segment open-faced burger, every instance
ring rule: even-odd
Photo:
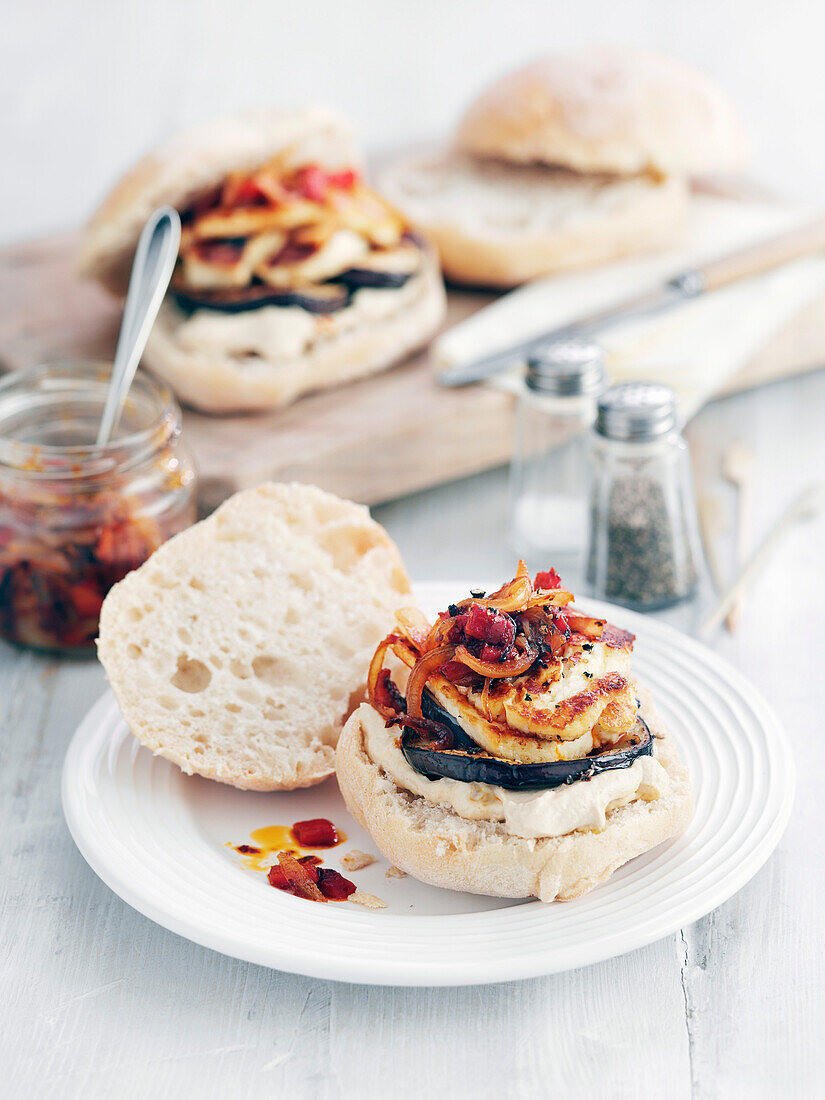
[[[392,863],[422,880],[438,886],[506,897],[538,896],[543,901],[571,899],[595,887],[627,861],[684,830],[693,812],[689,777],[647,694],[631,678],[633,634],[580,611],[553,569],[531,578],[522,562],[514,579],[489,596],[477,591],[449,606],[431,625],[417,610],[399,611],[396,628],[377,648],[369,674],[369,700],[350,716],[339,742],[335,770],[349,809]]]
[[[131,261],[142,225],[153,209],[166,203],[178,209],[183,224],[179,258],[171,288],[147,345],[144,362],[169,382],[183,401],[211,412],[250,410],[281,406],[307,391],[334,385],[387,367],[426,342],[441,322],[446,302],[434,256],[401,214],[364,182],[350,127],[332,111],[316,108],[289,112],[261,111],[223,120],[179,136],[144,159],[124,177],[93,217],[85,241],[80,267],[119,294],[125,291]]]

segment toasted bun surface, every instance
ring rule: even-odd
[[[534,840],[508,835],[500,823],[466,820],[450,809],[429,802],[398,787],[367,755],[360,715],[365,704],[351,715],[339,740],[336,758],[336,776],[350,812],[371,835],[382,853],[392,863],[422,881],[440,887],[502,897],[537,897],[544,902],[573,899],[593,889],[628,861],[684,830],[692,817],[693,799],[688,773],[680,761],[673,741],[664,731],[647,695],[642,693],[642,716],[657,736],[654,753],[672,781],[668,793],[652,802],[637,800],[609,813],[603,832],[576,832],[559,837]]]
[[[588,266],[668,245],[676,238],[685,221],[688,207],[688,189],[682,178],[641,176],[628,179],[580,174],[541,166],[508,165],[498,161],[483,161],[452,153],[406,157],[387,167],[380,182],[386,194],[437,247],[444,274],[455,282],[505,288],[544,274]]]
[[[333,772],[334,749],[341,727],[362,691],[370,658],[378,641],[392,625],[396,607],[405,602],[410,585],[397,548],[364,508],[310,486],[267,484],[236,494],[208,518],[162,545],[149,560],[112,589],[102,608],[98,653],[124,715],[134,735],[154,752],[176,763],[182,770],[243,788],[261,790],[290,789],[315,784]]]
[[[504,76],[472,103],[457,129],[457,146],[473,154],[520,163],[537,162],[568,167],[583,172],[608,172],[634,174],[651,168],[666,173],[691,174],[740,170],[746,158],[747,144],[744,128],[733,106],[710,79],[674,59],[636,48],[591,47],[573,52],[548,56]]]
[[[168,382],[181,400],[204,411],[219,413],[260,410],[284,406],[304,393],[349,381],[384,369],[423,345],[435,333],[444,317],[446,302],[443,284],[434,255],[427,254],[421,272],[409,280],[401,291],[369,291],[375,295],[397,294],[392,312],[373,319],[368,316],[353,319],[352,327],[330,335],[323,333],[295,354],[268,356],[233,347],[228,334],[239,323],[250,328],[263,323],[261,316],[267,311],[277,324],[280,310],[274,306],[237,315],[210,314],[211,337],[207,346],[190,347],[186,342],[186,317],[170,301],[165,302],[151,333],[143,362]]]
[[[361,159],[351,126],[339,114],[323,106],[291,110],[261,109],[219,119],[179,134],[143,158],[119,181],[91,218],[79,261],[80,271],[101,280],[115,294],[125,293],[134,249],[143,226],[154,209],[165,204],[181,209],[222,181],[231,172],[253,170],[277,155],[284,154],[290,167],[313,162],[332,168],[358,165]]]

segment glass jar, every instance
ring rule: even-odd
[[[631,383],[612,387],[599,400],[597,417],[591,440],[590,534],[587,561],[587,580],[593,594],[630,607],[646,610],[669,606],[689,596],[697,586],[701,548],[688,450],[679,430],[677,398],[673,390],[659,384]]]
[[[510,486],[510,528],[513,545],[518,555],[543,567],[552,566],[564,574],[580,569],[587,536],[586,474],[587,468],[587,433],[595,418],[597,397],[606,385],[604,355],[597,345],[580,340],[551,345],[528,361],[524,385],[516,415]]]
[[[192,463],[180,440],[181,412],[169,389],[140,372],[133,382],[116,436],[108,445],[99,448],[94,443],[109,382],[109,364],[68,362],[14,372],[0,381],[0,635],[13,642],[47,650],[70,651],[91,647],[96,636],[102,600],[111,586],[144,561],[163,540],[189,526],[196,518],[196,480]]]

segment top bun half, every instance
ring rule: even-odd
[[[324,106],[289,110],[261,108],[233,116],[227,116],[179,134],[141,159],[115,186],[90,219],[79,263],[81,272],[97,278],[115,293],[125,293],[134,250],[144,224],[155,209],[166,204],[181,210],[222,181],[229,173],[253,170],[276,156],[283,156],[288,168],[312,162],[331,169],[360,165],[361,157],[351,125],[342,116]]]
[[[605,172],[626,175],[647,171],[684,175],[737,171],[745,165],[748,144],[742,123],[732,104],[710,79],[676,60],[639,49],[594,47],[545,57],[502,77],[472,103],[458,127],[457,145],[467,153],[519,163],[539,163],[565,167],[584,173]]]

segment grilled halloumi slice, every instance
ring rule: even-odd
[[[470,699],[479,710],[515,731],[539,738],[574,740],[591,730],[601,721],[607,729],[626,732],[636,720],[635,694],[629,680],[632,651],[632,635],[607,627],[601,640],[587,643],[588,648],[564,660],[552,662],[539,673],[494,685],[484,701],[480,692],[470,693]]]
[[[479,745],[495,756],[525,763],[553,762],[560,760],[580,759],[588,754],[597,745],[591,730],[574,740],[543,739],[513,731],[502,723],[493,721],[484,716],[462,690],[440,676],[433,676],[428,680],[427,688],[442,708],[458,721],[464,731]]]
[[[369,252],[369,245],[364,237],[347,229],[336,231],[324,244],[305,259],[291,263],[270,263],[265,259],[256,266],[255,274],[270,286],[284,288],[303,286],[329,279],[352,267]]]
[[[181,284],[192,290],[244,287],[250,283],[256,267],[267,258],[278,254],[288,240],[284,233],[273,231],[253,237],[234,247],[229,243],[221,246],[226,254],[224,258],[219,251],[211,250],[206,242],[192,242],[181,248]]]

